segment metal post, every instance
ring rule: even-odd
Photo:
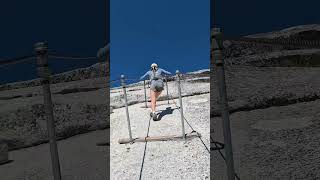
[[[165,79],[166,86],[166,90],[168,101],[168,106],[169,104],[169,97],[168,86],[168,82],[167,84],[168,79],[166,77]]]
[[[227,96],[225,80],[224,61],[222,57],[222,53],[221,50],[223,45],[222,43],[222,39],[220,29],[215,28],[213,33],[213,43],[212,41],[213,49],[213,60],[214,60],[217,79],[219,91],[220,109],[223,122],[223,131],[225,147],[226,159],[228,178],[228,180],[234,180],[235,175],[234,166],[233,154],[232,145],[231,135],[230,124],[228,107]]]
[[[125,76],[123,75],[121,75],[121,84],[123,89],[125,104],[126,112],[128,127],[130,141],[133,142],[131,130],[131,127],[129,115],[128,105],[127,98],[126,88],[125,81]]]
[[[40,78],[43,90],[44,104],[45,111],[47,120],[47,129],[49,138],[51,157],[54,180],[61,180],[61,175],[59,159],[58,151],[55,134],[55,127],[53,111],[52,99],[51,98],[50,83],[49,78],[50,74],[47,61],[48,57],[48,44],[43,42],[39,42],[34,45],[34,49],[37,56],[38,74]]]
[[[145,103],[145,107],[147,108],[148,107],[147,104],[147,98],[146,87],[146,83],[144,79],[144,89]]]
[[[182,130],[182,134],[184,141],[185,139],[185,130],[184,121],[183,110],[182,97],[181,92],[180,77],[180,73],[177,69],[176,71],[176,75],[178,80],[178,91],[179,95],[180,109],[181,116]]]

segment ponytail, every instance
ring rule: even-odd
[[[159,68],[156,67],[153,67],[152,66],[151,71],[155,71]]]

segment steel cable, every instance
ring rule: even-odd
[[[218,150],[220,154],[224,161],[226,161],[226,160],[222,152],[220,150],[224,148],[224,144],[219,142],[214,141],[210,135],[210,139],[215,145],[215,146],[214,150]],[[146,140],[144,150],[143,157],[140,170],[139,180],[141,180],[142,176],[143,168],[146,152],[147,145],[147,141]],[[170,98],[174,103],[178,110],[181,111],[180,108],[177,103],[173,98],[172,94],[170,93],[168,94],[170,94],[168,98]],[[209,149],[201,138],[202,137],[197,137],[199,138],[201,142],[204,146],[209,154],[211,154],[211,147],[209,151]],[[184,120],[192,130],[192,132],[197,132],[191,125],[187,119],[186,119],[184,115],[183,118]],[[147,132],[147,136],[145,138],[149,137],[149,133],[150,127],[151,118],[149,118],[149,123]],[[142,80],[135,78],[126,78],[126,80]],[[235,177],[239,180],[241,179],[239,177],[236,172],[235,175]],[[185,78],[181,79],[182,80],[186,80],[187,78],[187,76],[181,76]],[[114,81],[118,81],[121,79],[114,79],[116,80],[111,80]],[[176,77],[172,77],[174,81],[175,79],[176,81]],[[219,144],[220,146],[220,147],[218,146]]]
[[[288,46],[303,47],[316,48],[320,48],[319,43],[319,41],[315,40],[295,40],[289,41],[285,39],[277,39],[259,38],[240,37],[226,37],[225,40],[240,42],[250,43],[257,44],[264,44],[277,45]]]
[[[99,59],[96,57],[92,57],[94,56],[90,57],[83,57],[77,56],[79,57],[74,56],[70,56],[54,55],[50,55],[47,57],[55,59],[62,59],[67,60],[65,59],[72,60],[95,60]]]
[[[221,151],[221,149],[225,148],[224,147],[224,144],[222,143],[217,142],[213,141],[216,147],[215,148],[217,149],[224,160],[225,162],[226,160],[224,156]],[[170,92],[171,97],[170,95],[171,99],[177,107],[180,112],[180,107],[178,105],[174,100],[172,95],[171,94]],[[183,116],[184,119],[192,130],[194,132],[196,132],[185,117]],[[207,147],[201,138],[200,136],[199,139],[200,139],[202,143],[205,147],[209,153],[210,155],[211,153],[211,152]],[[235,177],[239,180],[240,180],[239,175],[238,177],[237,173],[235,173]],[[218,147],[217,144],[219,144],[223,147]],[[210,135],[210,139],[213,140],[211,136]]]
[[[69,55],[61,53],[54,51],[53,52],[52,50],[48,52],[48,57],[53,59],[68,60],[97,60],[102,61],[102,59],[103,59],[104,62],[104,58],[98,58],[100,57],[96,56],[83,56]]]
[[[0,67],[6,66],[9,65],[21,63],[30,61],[35,59],[35,56],[33,55],[26,55],[28,56],[24,56],[10,59],[0,60]]]
[[[121,80],[119,79],[116,79],[108,81],[109,85],[111,83],[113,83]]]
[[[150,116],[149,120],[148,129],[147,130],[147,134],[145,138],[146,141],[145,144],[144,150],[143,157],[140,170],[139,180],[143,179],[142,178],[143,167],[146,153],[147,146],[147,142],[146,138],[149,137],[149,133],[152,116],[151,118]]]
[[[173,98],[172,94],[170,93],[169,92],[170,96],[167,98],[169,98],[173,101],[175,105],[178,109],[180,111],[182,110],[180,108]],[[198,132],[194,130],[194,129],[185,117],[184,115],[183,117],[184,121],[187,122],[188,126],[192,129],[192,132]],[[210,151],[208,147],[206,146],[204,142],[201,138],[202,137],[198,137],[208,152],[210,153]]]

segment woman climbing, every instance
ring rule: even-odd
[[[150,83],[150,88],[151,106],[151,111],[150,115],[153,119],[155,121],[157,120],[157,116],[155,112],[156,106],[156,101],[159,96],[164,88],[163,76],[164,74],[169,75],[171,75],[171,73],[163,69],[157,67],[159,66],[155,63],[152,63],[151,66],[151,70],[147,72],[142,76],[141,75],[140,80],[142,80],[148,75],[149,75]]]

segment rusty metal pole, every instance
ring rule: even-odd
[[[180,108],[181,118],[182,130],[182,134],[183,140],[186,140],[185,133],[184,119],[183,110],[182,94],[181,91],[180,73],[177,69],[176,71],[176,75],[178,80],[178,90],[179,98]]]
[[[124,97],[126,112],[127,120],[128,130],[129,134],[130,142],[133,142],[131,128],[129,113],[128,107],[127,96],[126,90],[125,77],[124,75],[121,75],[121,84],[123,89]]]
[[[49,138],[51,157],[53,174],[54,176],[54,180],[61,180],[61,175],[59,159],[58,150],[56,141],[55,124],[54,122],[53,107],[51,96],[50,83],[50,74],[48,66],[48,44],[44,42],[39,42],[34,45],[34,49],[37,56],[38,74],[39,75],[43,90],[44,104],[45,112],[47,120],[47,129]]]
[[[215,66],[217,80],[219,92],[220,107],[223,124],[223,131],[225,147],[226,158],[227,172],[228,176],[228,180],[234,180],[235,176],[234,164],[233,155],[232,143],[231,134],[230,123],[228,106],[227,95],[225,79],[224,62],[224,60],[222,56],[222,50],[223,46],[222,35],[220,29],[216,28],[213,31],[213,43],[212,41],[213,49],[213,58]]]
[[[168,106],[170,104],[169,101],[169,96],[168,85],[167,81],[168,83],[168,78],[165,78],[166,87],[166,91],[168,100]]]
[[[147,98],[146,87],[146,83],[144,79],[144,89],[145,103],[145,108],[148,108],[147,103]]]

